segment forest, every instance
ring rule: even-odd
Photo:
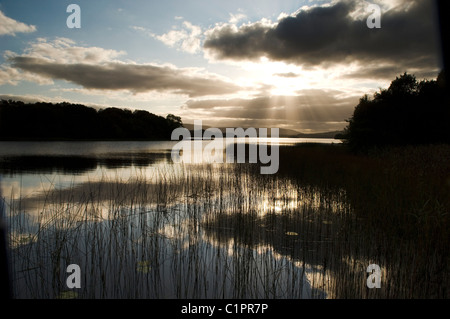
[[[353,113],[343,134],[337,137],[343,139],[345,143],[349,145],[352,150],[360,152],[366,152],[370,150],[396,146],[436,144],[443,144],[450,143],[450,105],[448,91],[446,87],[445,71],[441,71],[436,80],[424,80],[418,81],[415,76],[406,72],[402,75],[396,77],[387,89],[382,89],[374,94],[372,99],[367,94],[361,98]]]
[[[26,103],[20,101],[0,100],[0,140],[170,140],[172,130],[183,125],[181,118],[169,113],[165,118],[143,110],[132,110],[111,107],[103,109],[97,109],[83,105],[64,102],[55,104],[46,102]]]

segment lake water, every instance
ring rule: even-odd
[[[165,169],[173,164],[170,150],[179,142],[173,141],[152,141],[148,142],[132,141],[115,141],[113,142],[0,142],[0,185],[3,196],[12,194],[15,198],[20,190],[21,196],[27,196],[50,186],[62,187],[106,177],[115,177],[130,178],[136,173],[148,175],[159,169]],[[275,144],[280,145],[292,145],[300,143],[340,143],[340,140],[330,139],[302,138],[277,138]],[[245,140],[240,138],[235,140],[237,144],[243,142],[251,143],[272,141],[269,139],[255,139]],[[203,148],[210,142],[203,141]]]
[[[322,263],[336,243],[333,239],[340,226],[339,216],[350,209],[345,202],[345,192],[340,190],[326,194],[317,189],[274,175],[261,175],[252,165],[229,163],[211,163],[177,164],[172,161],[171,150],[176,142],[0,142],[0,184],[8,222],[14,292],[17,298],[314,298],[333,298],[328,286],[334,279],[333,267]],[[79,265],[81,272],[81,288],[71,289],[67,285],[66,267],[71,264]],[[321,143],[338,143],[328,139],[280,139],[276,142],[285,145],[308,142]]]

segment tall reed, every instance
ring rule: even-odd
[[[244,164],[218,164],[166,165],[150,171],[136,169],[131,178],[106,175],[100,180],[87,182],[62,189],[51,187],[32,197],[6,200],[9,220],[14,292],[17,298],[345,298],[448,298],[448,187],[445,181],[448,165],[443,159],[449,154],[446,148],[415,149],[410,151],[395,150],[366,157],[355,156],[336,146],[309,146],[282,148],[280,152],[280,173],[275,175],[260,175],[258,165]],[[368,289],[366,284],[368,264],[380,264],[382,271],[382,285],[380,289]],[[81,289],[68,289],[66,267],[73,263],[79,265],[82,272]]]

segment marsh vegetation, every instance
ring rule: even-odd
[[[344,145],[303,145],[280,147],[280,171],[273,175],[261,175],[256,164],[175,164],[162,161],[145,167],[127,163],[128,174],[117,168],[99,166],[96,176],[61,186],[55,178],[27,195],[3,191],[8,218],[14,293],[17,298],[347,298],[449,298],[449,230],[450,148],[446,146],[420,146],[387,150],[369,155],[355,155],[347,151]],[[70,264],[79,264],[82,281],[80,289],[68,289],[66,285],[66,267]],[[381,289],[367,289],[367,266],[373,263],[380,265],[382,272]]]

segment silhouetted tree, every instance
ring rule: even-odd
[[[45,140],[54,140],[63,139],[74,140],[111,139],[166,140],[170,139],[172,130],[182,124],[180,117],[170,114],[165,118],[143,110],[132,111],[118,108],[109,108],[97,110],[91,107],[64,102],[56,104],[39,102],[26,104],[20,101],[2,100],[0,104],[0,140],[28,140],[32,139]]]
[[[436,80],[425,80],[418,82],[414,75],[405,73],[392,81],[388,89],[382,89],[374,95],[371,100],[366,94],[360,100],[354,111],[353,115],[348,121],[348,125],[345,130],[344,137],[345,142],[355,151],[365,151],[374,147],[383,147],[389,145],[399,145],[445,143],[450,143],[450,105],[445,94],[445,76],[442,71]]]
[[[181,118],[181,117],[173,115],[174,114],[168,114],[166,118],[166,119],[168,122],[171,129],[171,130],[175,129],[179,127],[182,127],[183,125]]]

